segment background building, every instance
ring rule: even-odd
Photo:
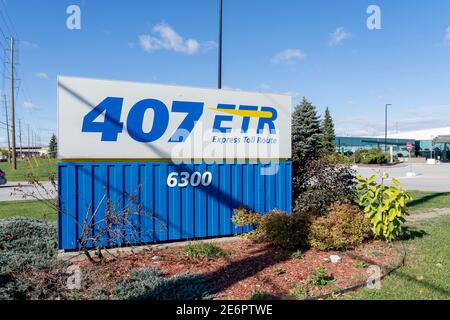
[[[443,161],[450,161],[450,127],[439,128],[413,131],[390,134],[388,134],[387,145],[388,150],[393,146],[394,155],[406,157],[410,155],[407,149],[407,143],[412,143],[414,147],[413,155],[418,157],[431,158]],[[360,149],[372,149],[377,148],[385,150],[385,141],[384,137],[336,137],[336,145],[338,152],[346,154],[351,154]]]

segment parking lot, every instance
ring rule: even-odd
[[[392,183],[391,178],[396,178],[401,182],[403,187],[407,190],[416,190],[436,192],[450,192],[450,164],[446,163],[444,164],[433,165],[421,164],[410,164],[412,165],[401,164],[391,167],[365,167],[360,166],[356,169],[358,174],[365,177],[369,177],[379,171],[385,172],[389,174],[388,185]],[[407,172],[413,172],[416,176],[407,176]]]

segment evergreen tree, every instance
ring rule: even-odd
[[[54,134],[53,134],[50,140],[49,147],[49,153],[50,157],[55,158],[57,157],[57,152],[58,148],[56,135]]]
[[[321,138],[322,132],[319,118],[315,106],[304,97],[300,104],[295,109],[292,116],[292,151],[293,159],[300,161],[304,165],[310,161],[318,158],[321,150]]]
[[[322,125],[322,129],[323,133],[322,138],[322,147],[325,152],[329,152],[334,153],[336,150],[335,138],[336,138],[334,129],[334,125],[332,117],[328,107],[327,107],[325,111],[325,113]]]

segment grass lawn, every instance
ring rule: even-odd
[[[27,174],[31,173],[40,180],[47,180],[49,174],[53,172],[57,173],[57,160],[53,159],[33,159],[29,160],[18,160],[18,169],[15,171],[11,169],[11,165],[7,162],[0,162],[0,169],[6,172],[6,176],[9,181],[27,181]]]
[[[42,219],[50,221],[56,221],[56,213],[44,203],[37,201],[13,201],[9,202],[0,202],[0,219],[10,218],[11,217],[18,216],[34,218],[38,219]]]
[[[409,204],[410,209],[412,212],[420,210],[435,208],[450,208],[450,192],[444,193],[438,193],[419,191],[410,191],[409,193],[412,195],[413,199]]]
[[[450,299],[450,283],[449,279],[450,271],[450,234],[450,217],[447,216],[436,219],[423,221],[414,225],[415,231],[424,230],[426,234],[411,240],[405,241],[408,251],[405,265],[393,273],[382,281],[380,290],[372,290],[365,288],[353,293],[343,295],[340,299],[361,299],[365,300],[370,299],[380,300],[417,299]]]

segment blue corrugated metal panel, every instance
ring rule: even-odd
[[[130,222],[140,228],[127,228],[115,231],[124,233],[128,241],[134,244],[231,235],[249,231],[248,227],[235,227],[231,221],[233,209],[244,206],[251,210],[264,213],[275,208],[285,211],[291,211],[292,168],[290,160],[275,164],[279,167],[270,175],[266,165],[259,163],[222,163],[210,164],[202,163],[180,165],[166,162],[65,162],[59,164],[59,247],[68,250],[78,249],[77,239],[81,237],[84,218],[90,218],[95,213],[96,221],[102,221],[111,206],[118,211],[129,209],[133,212],[147,213],[142,215],[130,215]],[[212,183],[208,186],[167,187],[167,176],[173,172],[198,172],[203,173],[208,171],[212,173]],[[114,243],[105,233],[100,242],[107,246],[127,243]]]

